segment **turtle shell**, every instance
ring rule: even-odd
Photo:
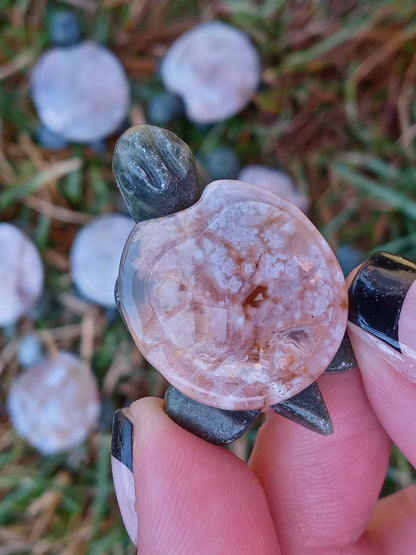
[[[197,203],[183,211],[138,223],[129,237],[122,257],[118,281],[118,291],[123,317],[138,347],[147,360],[184,394],[201,403],[228,410],[246,410],[259,409],[284,401],[305,389],[323,373],[337,351],[345,333],[347,318],[347,293],[343,274],[331,249],[315,227],[297,207],[263,188],[239,181],[224,180],[210,183]]]

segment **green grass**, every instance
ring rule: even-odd
[[[312,199],[311,217],[334,249],[342,242],[369,252],[381,248],[416,259],[416,70],[414,56],[416,45],[416,6],[411,0],[364,0],[360,2],[313,0],[309,2],[230,0],[221,3],[221,11],[202,9],[203,3],[186,0],[144,4],[144,12],[137,16],[132,2],[116,2],[76,3],[84,34],[112,48],[127,68],[133,87],[133,110],[145,109],[146,99],[162,86],[153,72],[157,65],[157,56],[186,28],[207,15],[227,20],[247,31],[259,50],[263,64],[263,87],[242,113],[203,132],[188,121],[177,122],[173,129],[201,156],[222,143],[234,148],[242,163],[261,163],[283,167]],[[118,198],[111,170],[111,154],[117,137],[107,139],[107,152],[96,154],[90,148],[77,145],[56,153],[41,149],[32,137],[38,121],[29,96],[30,64],[48,44],[46,24],[54,4],[39,12],[39,2],[0,0],[0,209],[3,221],[20,220],[33,236],[44,257],[47,273],[47,299],[35,318],[18,323],[11,338],[5,330],[0,340],[0,357],[8,355],[1,379],[0,404],[4,401],[14,376],[19,370],[14,352],[8,347],[28,329],[50,331],[57,346],[79,352],[84,337],[77,327],[83,317],[63,304],[61,294],[70,292],[68,254],[74,235],[88,216],[118,209]],[[4,411],[0,413],[0,553],[31,553],[35,543],[41,553],[134,553],[118,513],[109,468],[109,418],[104,419],[102,428],[74,453],[44,458],[14,436]],[[91,363],[109,404],[116,408],[142,395],[160,394],[162,387],[158,375],[136,358],[136,351],[120,319],[110,320],[100,313],[101,333],[95,337]],[[383,494],[391,493],[414,480],[414,472],[403,456],[394,448]],[[44,213],[31,199],[48,199],[53,212]],[[114,388],[108,390],[109,372],[116,376]],[[64,218],[53,206],[67,209]],[[2,69],[16,67],[3,78]],[[255,432],[250,432],[248,442],[253,443]]]

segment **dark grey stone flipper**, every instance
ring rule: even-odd
[[[316,381],[307,388],[298,394],[282,402],[271,407],[275,412],[309,429],[323,435],[328,435],[332,434],[333,430],[332,422]]]
[[[165,395],[165,410],[169,417],[180,426],[188,431],[205,440],[217,445],[225,445],[234,441],[243,435],[260,411],[259,410],[241,411],[225,410],[212,407],[202,404],[191,399],[172,386],[169,386]]]
[[[344,372],[348,371],[357,366],[357,363],[348,335],[346,331],[344,337],[338,350],[333,359],[325,371],[325,373],[337,373]]]

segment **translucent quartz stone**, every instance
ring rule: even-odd
[[[309,208],[309,200],[305,194],[298,190],[290,176],[283,171],[263,165],[256,165],[248,165],[242,168],[238,177],[239,180],[265,187],[279,196],[291,202],[300,208],[303,212],[307,212]]]
[[[182,96],[189,119],[199,123],[209,123],[223,120],[237,113],[250,101],[258,86],[260,79],[261,67],[257,52],[246,34],[233,26],[219,21],[214,21],[198,25],[181,35],[172,45],[163,60],[161,68],[161,78],[167,89]]]
[[[115,132],[124,120],[129,106],[129,84],[122,65],[113,53],[106,48],[92,41],[85,41],[74,46],[63,48],[57,47],[50,49],[42,55],[34,67],[31,79],[31,94],[40,120],[48,128],[68,141],[87,143],[97,141]]]
[[[18,377],[11,386],[7,401],[8,412],[16,431],[41,453],[50,454],[71,449],[83,441],[92,430],[97,427],[100,408],[99,394],[95,378],[88,366],[72,353],[59,351],[55,356],[43,359],[36,365],[29,368]]]
[[[119,276],[119,294],[123,316],[137,345],[145,357],[181,392],[199,402],[227,410],[250,410],[273,405],[293,396],[307,387],[323,372],[333,358],[344,336],[347,318],[347,294],[343,275],[334,254],[319,232],[297,207],[263,188],[238,181],[223,180],[211,183],[195,205],[181,212],[137,224],[124,250]]]
[[[42,261],[38,250],[29,237],[18,228],[11,224],[0,223],[0,325],[6,325],[14,322],[29,311],[37,302],[42,292],[44,283],[44,271]]]
[[[116,304],[114,296],[114,289],[123,248],[134,225],[134,221],[129,217],[116,213],[99,216],[81,228],[77,234],[73,243],[70,254],[71,274],[74,283],[82,295],[89,300],[95,303],[108,308],[115,308]]]

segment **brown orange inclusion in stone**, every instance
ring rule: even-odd
[[[302,391],[324,371],[334,356],[344,335],[347,318],[347,292],[342,272],[331,249],[315,227],[298,208],[263,188],[238,181],[223,180],[209,184],[198,202],[186,210],[161,218],[140,222],[134,228],[124,249],[119,276],[119,294],[122,312],[131,333],[142,354],[181,392],[197,401],[223,409],[242,410],[261,408],[278,403]]]

